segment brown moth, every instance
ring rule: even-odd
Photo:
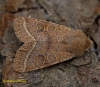
[[[18,38],[21,42],[24,42],[24,44],[18,49],[14,59],[13,67],[15,71],[22,72],[26,72],[39,69],[42,68],[59,63],[73,58],[74,57],[78,57],[83,55],[86,50],[87,49],[91,46],[92,42],[82,31],[83,30],[72,30],[71,28],[61,25],[46,21],[38,19],[33,18],[19,17],[14,20],[14,27],[15,33]]]

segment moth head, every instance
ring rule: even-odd
[[[75,56],[79,56],[78,57],[83,55],[86,50],[89,49],[92,45],[92,41],[81,31],[83,30],[73,30],[69,32],[66,36],[66,37],[62,42],[61,40],[61,44],[64,44],[64,46],[65,44],[64,51],[69,52],[73,55]]]

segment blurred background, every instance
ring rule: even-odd
[[[0,0],[0,87],[100,87],[100,0]],[[17,38],[14,32],[13,27],[13,21],[16,17],[20,17],[18,16],[37,18],[45,20],[64,25],[73,29],[80,29],[92,40],[94,44],[92,48],[81,57],[77,58],[61,63],[42,69],[36,71],[32,71],[27,73],[19,73],[14,71],[13,68],[13,60],[15,56],[15,54],[17,50],[23,43],[20,42]],[[3,83],[2,79],[19,79],[22,78],[27,80],[27,82],[25,83]]]

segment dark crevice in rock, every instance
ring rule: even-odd
[[[36,0],[37,3],[40,8],[44,10],[45,14],[49,15],[48,14],[48,13],[46,9],[40,4],[38,0]]]
[[[98,46],[94,39],[91,37],[92,42],[93,40],[94,50],[95,53],[98,57]]]
[[[93,37],[95,42],[97,42],[97,49],[98,55],[97,53],[98,61],[100,61],[100,44],[99,46],[100,41],[99,36],[100,38],[100,15],[98,15],[95,19],[94,24],[95,22],[96,27],[95,28],[94,35],[91,37]]]
[[[2,81],[2,71],[3,61],[4,61],[6,57],[1,55],[0,53],[0,87],[4,87],[4,85]]]
[[[2,81],[2,74],[0,72],[0,87],[4,87],[4,85]]]
[[[94,21],[94,23],[93,23],[94,25],[93,26],[94,26],[94,29],[93,30],[94,30],[94,33],[98,32],[98,30],[100,25],[99,20],[100,20],[100,15],[97,16]],[[99,52],[98,52],[98,43],[95,41],[95,39],[93,38],[93,36],[91,36],[91,39],[93,42],[94,43],[94,51],[95,53],[98,56]],[[96,25],[96,26],[95,26]]]
[[[99,26],[98,20],[100,19],[100,15],[98,15],[95,20],[94,22]]]
[[[31,7],[29,8],[20,8],[19,7],[18,12],[21,12],[25,10],[29,11],[30,10],[37,10],[39,8],[37,7]]]
[[[0,64],[2,64],[6,57],[7,56],[2,56],[0,53]]]
[[[93,24],[94,28],[93,31],[94,34],[97,33],[100,26],[100,20],[99,22],[100,18],[100,15],[98,15],[95,19]],[[98,44],[93,37],[94,37],[92,34],[91,39],[93,41],[94,45],[94,51],[97,56],[98,56],[99,52],[98,51]]]
[[[2,56],[0,53],[0,69],[3,70],[1,69],[3,65],[4,60],[5,62],[6,56]],[[0,73],[2,72],[1,70]]]
[[[31,10],[37,10],[39,8],[35,7],[31,7],[29,8],[18,8],[18,11],[14,12],[9,12],[7,13],[15,14],[19,12],[22,12],[26,10],[28,11]]]

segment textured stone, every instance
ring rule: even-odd
[[[69,63],[76,66],[78,66],[90,64],[91,60],[91,53],[93,52],[89,52],[87,51],[83,56],[76,58],[75,58]]]
[[[0,38],[3,37],[6,29],[9,25],[10,23],[9,22],[13,21],[14,17],[14,15],[7,13],[5,14],[3,14],[1,19],[0,22]]]
[[[6,10],[9,12],[14,12],[18,11],[18,9],[22,4],[24,1],[25,0],[6,0]]]
[[[19,84],[15,85],[16,84],[16,82],[6,82],[8,80],[9,81],[9,80],[12,80],[12,81],[18,81],[18,80],[22,80],[23,79],[23,80],[26,80],[28,74],[26,73],[21,74],[21,73],[16,72],[12,69],[12,63],[11,63],[7,61],[7,62],[6,61],[4,65],[5,65],[4,72],[3,72],[3,75],[4,77],[3,77],[3,80],[4,82],[3,82],[5,86],[5,87],[10,87],[15,85],[15,86],[18,86],[18,87],[23,87],[23,86],[26,87],[28,84],[27,81],[26,82],[23,82],[20,84],[19,82],[17,82]],[[7,67],[7,68],[6,67]],[[25,85],[26,85],[26,86]]]

